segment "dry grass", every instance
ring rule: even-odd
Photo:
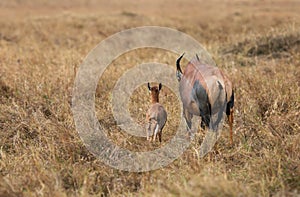
[[[27,1],[1,1],[0,6],[0,104],[0,196],[87,196],[92,195],[133,196],[296,196],[300,194],[300,60],[300,34],[299,13],[300,5],[298,1],[247,1],[237,0],[222,4],[218,1],[161,1],[157,0],[134,3],[127,1],[118,2],[114,0],[109,2],[85,1],[37,1]],[[176,28],[191,35],[202,43],[214,57],[216,61],[232,79],[236,88],[235,125],[234,145],[229,147],[228,133],[224,133],[212,152],[203,159],[198,159],[196,152],[204,132],[199,132],[191,147],[173,163],[162,169],[145,173],[132,173],[119,171],[106,166],[89,153],[81,141],[75,127],[70,107],[75,71],[86,55],[95,45],[108,36],[123,29],[143,25],[158,25]],[[127,70],[140,63],[154,61],[174,65],[177,55],[160,50],[142,49],[125,54],[112,63],[99,83],[96,96],[97,115],[100,122],[105,126],[110,137],[116,144],[132,150],[151,150],[159,146],[146,144],[145,139],[132,137],[124,133],[116,126],[110,111],[110,93],[118,78]],[[164,144],[172,137],[177,126],[180,114],[178,107],[180,103],[170,90],[164,88],[161,95],[161,100],[169,113],[169,120],[163,135]],[[137,89],[131,98],[132,107],[130,110],[135,120],[142,121],[148,104],[149,97],[145,86]],[[108,9],[102,4],[107,2]]]

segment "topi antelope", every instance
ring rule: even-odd
[[[159,102],[159,93],[162,87],[162,86],[161,82],[158,87],[156,86],[150,87],[150,83],[148,83],[148,88],[151,94],[151,105],[147,112],[146,117],[146,124],[147,140],[151,141],[155,141],[157,136],[158,136],[160,143],[161,141],[162,129],[164,128],[167,118],[167,114],[164,108]]]
[[[180,62],[184,54],[178,58],[176,62],[177,70],[176,75],[179,82],[179,89],[181,98],[183,105],[183,114],[187,124],[187,128],[190,134],[193,115],[200,116],[202,120],[201,121],[201,127],[203,128],[208,127],[213,128],[214,131],[217,128],[211,120],[212,114],[219,114],[219,122],[220,122],[224,109],[227,115],[230,129],[230,140],[231,144],[233,143],[232,134],[233,117],[234,97],[234,93],[231,82],[225,74],[215,66],[211,66],[201,62],[198,55],[189,62],[186,67],[184,73],[182,71],[180,67]]]

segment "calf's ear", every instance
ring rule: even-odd
[[[161,90],[162,86],[161,82],[160,84],[159,82],[159,92]]]
[[[151,91],[150,83],[148,81],[148,90]]]

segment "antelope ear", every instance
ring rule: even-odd
[[[161,90],[162,86],[161,82],[160,84],[159,82],[159,92]]]
[[[150,92],[151,90],[150,83],[148,81],[148,88]]]

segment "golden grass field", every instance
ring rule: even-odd
[[[0,5],[0,196],[177,196],[300,196],[300,2],[296,0],[253,0],[213,1],[178,0],[102,1],[90,0],[75,1],[1,0]],[[71,109],[72,92],[76,71],[88,53],[103,39],[122,30],[145,25],[154,25],[174,28],[190,35],[200,42],[234,83],[236,92],[234,132],[234,146],[229,145],[228,132],[224,132],[212,151],[201,160],[197,154],[204,132],[200,130],[192,144],[184,154],[168,166],[158,170],[142,173],[124,172],[109,167],[94,157],[85,147],[76,130]],[[117,59],[108,67],[98,85],[96,95],[96,111],[99,122],[105,126],[107,134],[112,141],[120,146],[137,151],[153,150],[161,145],[147,143],[145,139],[130,136],[117,127],[112,115],[110,101],[111,90],[122,73],[138,64],[148,62],[160,62],[174,66],[178,55],[163,50],[147,49],[139,49],[125,54]],[[169,89],[163,87],[160,97],[161,103],[165,106],[169,116],[163,135],[163,145],[172,138],[180,120],[180,102]],[[131,97],[131,115],[139,122],[143,121],[150,100],[146,85],[137,89]],[[227,131],[228,127],[226,123],[223,128]]]

